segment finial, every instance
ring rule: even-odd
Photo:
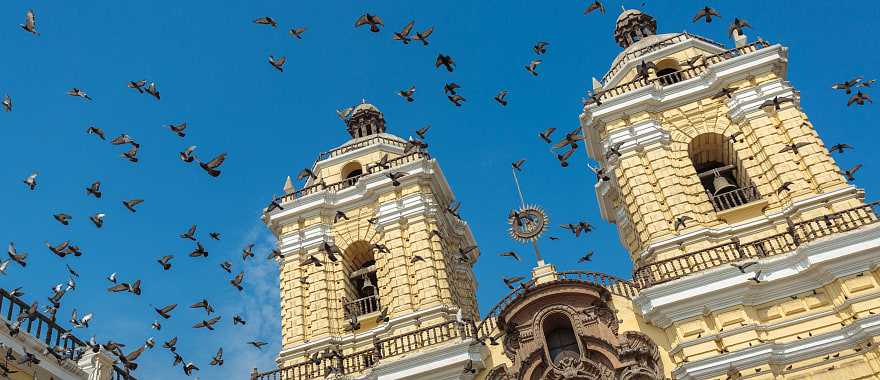
[[[294,190],[294,185],[292,184],[292,180],[290,176],[287,176],[283,189],[286,195],[287,194],[292,193]]]
[[[624,11],[625,13],[626,9],[623,3],[621,3],[621,7],[623,13]]]
[[[362,100],[361,104],[366,104],[366,102],[365,98],[362,98]]]

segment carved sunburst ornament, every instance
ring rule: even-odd
[[[523,243],[536,241],[543,233],[549,224],[549,219],[544,210],[537,206],[530,205],[511,212],[508,218],[508,222],[510,225],[509,232],[512,238]]]

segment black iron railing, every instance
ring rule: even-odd
[[[640,57],[646,54],[663,48],[669,46],[674,45],[689,39],[697,39],[719,47],[724,48],[722,44],[716,42],[700,36],[694,35],[684,32],[673,36],[655,43],[633,51],[626,54],[603,76],[602,83],[607,84],[610,78],[616,74],[626,63],[637,57]]]
[[[70,330],[62,327],[52,318],[38,311],[32,316],[25,316],[20,327],[20,333],[26,333],[53,349],[59,347],[63,348],[63,358],[75,361],[79,360],[84,352],[89,348],[87,344],[72,334],[64,334]],[[17,320],[19,315],[27,313],[30,306],[25,302],[4,289],[0,288],[0,312],[5,319],[11,323]],[[127,373],[122,369],[114,365],[111,380],[136,380],[136,378]]]
[[[379,360],[400,355],[424,348],[437,345],[457,339],[474,337],[473,323],[453,321],[449,321],[422,328],[406,333],[387,338],[383,338],[375,340],[372,348],[348,354],[344,354],[340,357],[330,358],[316,362],[309,360],[305,360],[299,363],[266,372],[260,373],[255,370],[251,375],[251,380],[303,380],[324,378],[331,374],[348,375],[362,372],[374,366]]]
[[[304,196],[324,191],[335,192],[355,185],[357,181],[366,176],[386,170],[378,166],[373,166],[368,168],[364,174],[357,176],[345,179],[341,181],[329,184],[324,184],[320,183],[311,185],[286,195],[280,199],[282,204]],[[389,170],[415,161],[431,159],[430,155],[426,152],[417,151],[389,160],[387,164]]]
[[[868,204],[800,222],[790,224],[785,232],[748,242],[736,240],[691,253],[646,264],[634,270],[633,281],[639,288],[643,289],[677,279],[715,267],[742,260],[759,258],[790,253],[801,245],[834,234],[849,231],[878,222],[878,217],[876,212],[880,202],[873,202]]]

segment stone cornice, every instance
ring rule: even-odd
[[[629,125],[626,127],[613,130],[608,132],[608,136],[602,143],[603,152],[608,150],[609,147],[618,144],[622,144],[618,150],[623,155],[632,151],[645,151],[653,149],[669,142],[671,138],[670,133],[663,128],[658,120],[652,119],[646,119]],[[609,161],[608,165],[614,164]],[[662,145],[654,145],[658,143]]]
[[[778,79],[770,81],[764,82],[754,87],[739,91],[731,95],[731,98],[727,100],[728,116],[733,122],[738,123],[744,119],[753,111],[760,110],[761,104],[776,97],[787,97],[793,99],[794,104],[798,107],[800,106],[800,99],[799,94],[788,82],[783,79]],[[752,113],[753,116],[764,116],[760,113]]]
[[[41,354],[48,347],[40,340],[29,334],[25,330],[25,324],[22,329],[15,337],[10,336],[8,328],[4,325],[0,323],[0,344],[14,350],[17,356],[23,356],[25,351],[34,354],[40,361],[38,368],[50,374],[54,377],[60,379],[88,379],[91,374],[80,368],[77,362],[70,360],[65,360],[59,363],[53,356]],[[109,360],[104,353],[100,353],[106,361]],[[112,371],[112,368],[104,368],[104,371]]]
[[[290,223],[294,223],[303,218],[313,217],[322,213],[348,209],[376,201],[379,195],[393,191],[392,181],[381,172],[361,178],[354,186],[334,192],[323,191],[305,196],[285,205],[285,209],[270,214],[267,224],[276,235],[280,236],[281,226]],[[438,203],[455,198],[436,160],[417,161],[398,167],[396,171],[408,173],[398,180],[402,186],[424,180],[430,185]],[[438,205],[423,199],[420,203],[415,201],[401,207],[393,207],[392,213],[396,212],[398,217],[415,215],[419,213],[432,213],[436,215],[446,215]],[[302,246],[293,249],[299,251],[318,244],[324,241],[329,232],[329,226],[313,227],[312,234],[301,239],[295,239],[289,243],[296,243],[302,240]],[[472,233],[466,222],[456,220],[446,222],[454,233],[462,237],[468,245],[477,245]],[[380,223],[387,224],[395,223],[398,219],[389,215]],[[281,253],[285,253],[283,246]],[[389,203],[383,203],[382,207]],[[285,241],[284,245],[290,244]]]
[[[867,294],[859,297],[852,297],[839,304],[835,304],[833,308],[773,323],[765,324],[759,324],[755,323],[738,326],[733,326],[715,334],[703,334],[701,338],[691,340],[674,345],[668,352],[672,355],[677,355],[685,348],[702,344],[702,343],[714,341],[718,339],[734,336],[748,332],[753,331],[757,333],[768,333],[774,330],[800,325],[814,321],[820,320],[829,316],[838,316],[842,313],[847,313],[853,305],[874,299],[878,296],[875,294]]]
[[[465,380],[474,379],[473,375],[462,373],[465,367],[470,360],[474,369],[480,370],[485,367],[485,360],[489,355],[488,350],[485,346],[475,343],[473,339],[469,338],[453,343],[445,344],[436,348],[429,349],[423,352],[415,352],[411,355],[397,360],[391,361],[386,364],[380,361],[379,365],[363,376],[355,379],[362,380],[395,379],[444,380]]]
[[[666,328],[676,322],[701,315],[707,311],[712,312],[739,305],[758,305],[816,289],[839,278],[871,270],[880,264],[880,227],[870,226],[801,246],[788,255],[771,257],[759,260],[752,270],[744,274],[731,266],[722,266],[703,273],[642,290],[633,300],[634,304],[645,318],[657,327]],[[761,284],[754,284],[750,279],[758,269],[762,272]]]
[[[880,316],[873,316],[860,319],[845,327],[833,332],[784,343],[767,343],[704,359],[685,363],[676,368],[672,373],[675,378],[681,380],[688,380],[705,379],[725,375],[730,368],[744,369],[766,364],[783,368],[787,365],[853,348],[859,344],[880,334]],[[830,360],[822,363],[822,365],[836,361]]]

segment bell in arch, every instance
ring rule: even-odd
[[[715,173],[715,177],[713,180],[713,185],[715,189],[714,194],[715,196],[725,193],[738,189],[736,185],[731,183],[727,178],[721,175],[716,171]]]
[[[365,292],[363,293],[371,294],[375,291],[375,287],[371,282],[369,276],[365,275],[363,277],[363,282],[364,280],[361,290]]]

